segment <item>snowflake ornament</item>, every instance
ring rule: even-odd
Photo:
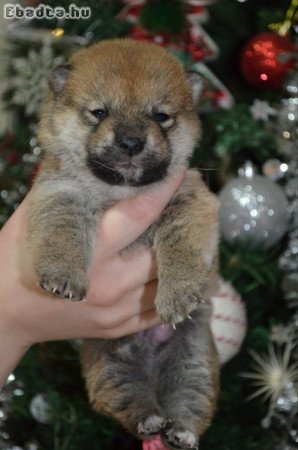
[[[241,374],[246,378],[253,380],[252,384],[256,387],[256,391],[248,398],[249,400],[261,396],[264,401],[269,400],[269,405],[267,414],[260,423],[265,428],[270,428],[272,422],[272,418],[277,418],[281,425],[293,425],[293,421],[298,411],[298,393],[297,389],[298,377],[298,364],[293,355],[293,351],[297,345],[293,335],[284,346],[279,346],[279,350],[275,349],[272,343],[269,346],[269,353],[265,358],[255,352],[250,352],[254,362],[254,371]],[[273,335],[278,335],[278,340],[280,340],[280,334],[284,335],[284,330],[274,328]],[[286,418],[282,418],[281,414],[286,414]]]
[[[298,446],[292,447],[292,442],[298,443],[298,424],[297,420],[298,416],[298,365],[296,352],[298,345],[297,335],[298,327],[298,313],[296,313],[288,324],[276,324],[271,329],[271,343],[269,346],[269,354],[264,357],[254,352],[251,352],[254,362],[253,371],[242,375],[247,378],[252,379],[257,390],[249,399],[260,396],[265,400],[269,400],[269,404],[266,416],[262,419],[261,424],[263,428],[268,429],[278,430],[278,435],[281,439],[276,449],[294,450]],[[272,342],[277,343],[277,346],[273,346]]]
[[[255,99],[252,106],[251,105],[249,109],[254,119],[259,120],[266,122],[268,121],[270,115],[276,115],[277,111],[269,105],[269,103],[265,101],[261,101],[257,99]]]
[[[42,104],[43,99],[47,91],[49,74],[54,67],[65,62],[64,56],[55,56],[50,40],[45,39],[39,50],[31,49],[29,51],[27,57],[20,57],[13,59],[12,66],[14,73],[11,79],[11,87],[14,92],[11,101],[12,104],[24,107],[26,116],[38,115]]]
[[[269,346],[269,353],[267,357],[263,357],[251,350],[251,355],[254,361],[254,370],[255,371],[243,374],[244,377],[254,380],[253,384],[258,388],[249,398],[250,399],[260,396],[265,400],[269,399],[274,402],[276,401],[286,385],[289,383],[298,383],[298,362],[290,363],[293,349],[293,343],[290,339],[287,343],[283,352],[278,353],[272,345]]]

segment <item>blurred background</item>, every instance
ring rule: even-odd
[[[201,170],[208,186],[218,194],[221,201],[220,219],[222,236],[219,249],[221,281],[218,293],[212,300],[214,307],[212,327],[222,363],[221,391],[217,413],[212,426],[203,437],[200,449],[205,450],[292,450],[298,448],[298,210],[298,141],[297,0],[77,0],[74,14],[79,14],[76,7],[84,7],[85,18],[61,18],[62,7],[68,12],[71,2],[63,0],[50,0],[45,3],[56,10],[56,19],[23,17],[19,9],[15,10],[16,19],[5,18],[5,4],[2,0],[0,54],[0,227],[4,224],[29,190],[38,168],[41,151],[36,136],[39,111],[47,86],[48,75],[53,67],[66,60],[71,53],[98,40],[129,36],[137,40],[154,42],[167,48],[189,69],[199,72],[205,81],[202,97],[197,107],[203,129],[203,136],[194,153],[191,165]],[[73,341],[37,345],[27,354],[0,394],[0,450],[129,450],[141,449],[141,444],[128,435],[116,424],[93,413],[88,404],[80,371],[78,346]],[[40,1],[30,0],[17,3],[23,7],[40,8]]]

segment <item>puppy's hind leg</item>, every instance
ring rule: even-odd
[[[120,422],[125,429],[140,439],[145,439],[160,433],[167,423],[164,413],[157,402],[152,370],[152,358],[150,345],[146,346],[146,342],[137,336],[124,338],[116,341],[90,340],[85,342],[82,355],[83,372],[90,401],[93,407],[97,412],[114,418]]]
[[[162,440],[169,449],[194,449],[198,448],[200,437],[209,425],[215,409],[218,387],[218,362],[207,320],[202,311],[208,305],[200,306],[200,311],[192,313],[193,321],[187,320],[177,326],[176,332],[165,348],[159,354],[159,385],[157,396],[160,403],[170,421],[170,425],[162,432]]]

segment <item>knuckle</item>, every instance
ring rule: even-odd
[[[112,289],[109,287],[100,286],[102,287],[98,287],[90,289],[89,288],[88,295],[88,303],[96,306],[103,307],[107,307],[112,306],[115,304],[117,297],[116,287]]]

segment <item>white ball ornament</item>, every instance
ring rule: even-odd
[[[225,281],[219,277],[218,284],[218,291],[210,297],[213,308],[213,312],[211,322],[211,328],[216,346],[219,354],[220,363],[224,364],[237,354],[245,337],[247,326],[246,311],[244,303],[239,295],[230,283]]]

